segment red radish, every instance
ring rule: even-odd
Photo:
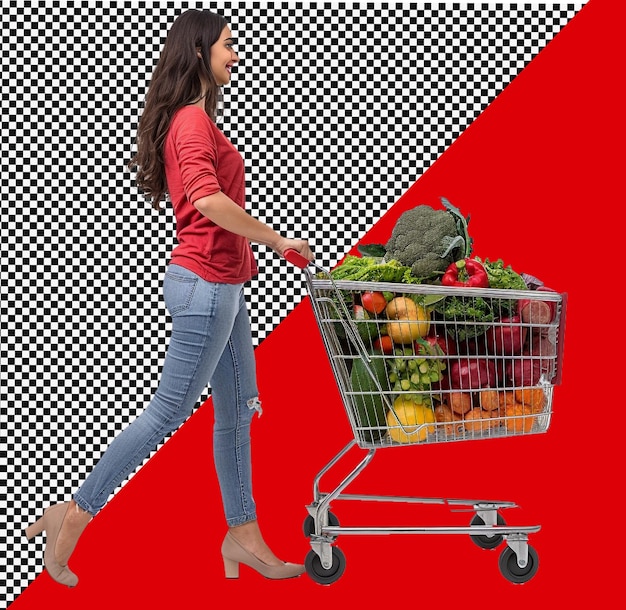
[[[556,302],[552,301],[544,301],[532,299],[521,299],[518,304],[518,309],[521,319],[524,323],[537,324],[548,324],[553,321],[556,314]],[[542,285],[535,290],[538,292],[553,292],[555,291]]]
[[[487,330],[486,335],[486,342],[488,353],[499,356],[520,354],[526,338],[528,327],[521,324],[521,319],[519,315],[502,318]]]
[[[357,304],[353,305],[353,316],[355,320],[361,320],[368,319],[369,317],[366,312],[366,310],[360,305]]]

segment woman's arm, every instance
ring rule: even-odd
[[[269,246],[282,256],[286,249],[294,249],[309,260],[312,261],[314,257],[307,242],[303,240],[288,239],[282,236],[269,226],[254,218],[221,191],[212,195],[200,198],[192,203],[199,212],[219,226],[231,232],[242,236],[253,242]]]

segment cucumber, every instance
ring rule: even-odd
[[[361,430],[365,442],[376,442],[386,433],[386,412],[387,408],[383,399],[380,389],[384,392],[389,392],[389,382],[384,358],[375,354],[368,366],[360,359],[354,359],[351,374],[352,391],[363,393],[351,395],[354,408],[354,414],[358,426],[366,428],[381,428],[381,430],[375,429]],[[367,366],[371,369],[372,374],[368,371]]]

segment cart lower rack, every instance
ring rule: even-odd
[[[550,426],[554,386],[560,383],[567,294],[534,290],[519,291],[438,286],[434,285],[333,281],[328,272],[315,265],[318,274],[311,273],[308,262],[292,251],[285,257],[304,270],[308,294],[354,437],[317,475],[303,530],[312,545],[305,562],[308,575],[317,582],[330,585],[342,576],[347,561],[335,542],[340,535],[433,534],[464,534],[482,549],[493,549],[506,542],[498,564],[503,577],[514,583],[525,583],[535,575],[539,564],[537,553],[529,543],[529,536],[541,530],[539,525],[508,527],[500,511],[516,507],[514,502],[476,499],[456,499],[346,494],[345,490],[369,464],[379,448],[488,439],[544,433]],[[437,504],[475,513],[467,527],[449,526],[419,527],[344,527],[330,509],[333,502],[340,500]],[[361,462],[330,492],[321,492],[321,481],[354,447],[367,451]]]

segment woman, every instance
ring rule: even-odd
[[[137,183],[156,208],[167,191],[176,215],[177,242],[163,282],[164,299],[172,320],[172,332],[159,386],[147,409],[113,441],[70,502],[49,507],[42,518],[25,530],[29,538],[45,530],[47,536],[44,563],[53,580],[72,587],[79,581],[67,564],[87,523],[102,509],[111,493],[135,470],[161,441],[187,419],[206,385],[210,383],[215,414],[214,455],[228,530],[221,549],[227,578],[238,578],[240,562],[250,566],[268,578],[279,579],[301,575],[304,566],[281,562],[264,542],[259,527],[251,488],[250,425],[254,412],[260,412],[251,332],[242,286],[258,272],[249,241],[267,245],[281,255],[290,248],[312,261],[314,256],[305,240],[288,239],[246,213],[244,165],[240,154],[214,123],[221,87],[230,82],[232,68],[238,61],[231,32],[224,18],[209,11],[188,10],[174,21],[153,74],[137,134],[137,153],[130,165],[137,168]]]

